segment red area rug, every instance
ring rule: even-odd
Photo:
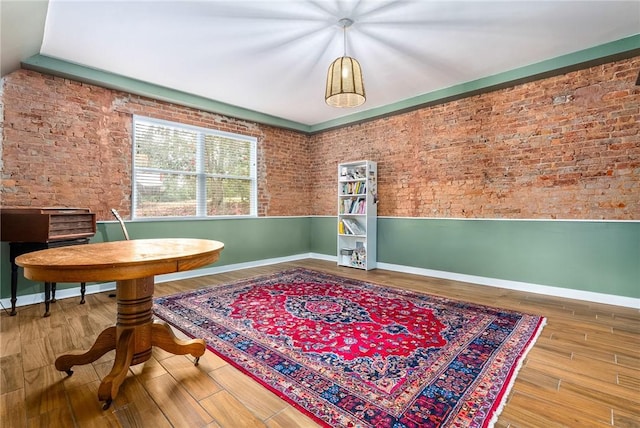
[[[323,425],[335,427],[486,427],[495,423],[520,364],[542,329],[545,318],[372,284],[305,269],[294,269],[272,275],[252,278],[232,283],[155,299],[154,313],[192,337],[204,338],[211,350]]]

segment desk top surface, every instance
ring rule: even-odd
[[[217,260],[224,246],[221,242],[212,240],[181,238],[168,238],[166,239],[146,239],[100,243],[76,246],[69,246],[38,251],[22,255],[16,258],[16,264],[24,268],[24,276],[32,280],[52,282],[85,282],[135,279],[162,274],[184,271],[211,264]]]

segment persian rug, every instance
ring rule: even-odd
[[[337,427],[486,427],[494,424],[525,355],[533,345],[545,322],[543,317],[453,300],[417,292],[403,290],[300,268],[154,299],[154,314],[191,336],[205,339],[209,349],[323,425]]]

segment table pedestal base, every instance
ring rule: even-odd
[[[152,300],[154,288],[154,277],[146,277],[138,279],[117,281],[117,324],[102,331],[90,349],[84,353],[76,355],[72,354],[58,357],[55,362],[56,369],[71,375],[73,366],[92,363],[114,348],[116,353],[112,370],[102,381],[98,391],[98,399],[105,402],[103,409],[107,409],[117,394],[130,366],[144,362],[150,358],[153,345],[166,351],[178,355],[190,354],[196,358],[196,364],[205,351],[205,343],[203,339],[181,340],[176,337],[169,326],[163,322],[152,322]]]

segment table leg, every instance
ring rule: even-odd
[[[116,327],[114,326],[106,329],[100,333],[92,347],[85,353],[76,355],[74,354],[64,355],[57,358],[55,362],[55,366],[57,370],[67,372],[68,376],[72,374],[71,368],[76,365],[82,365],[89,364],[97,360],[106,353],[116,348]]]
[[[126,377],[129,368],[134,354],[134,339],[135,333],[134,329],[126,329],[120,336],[117,341],[116,348],[116,357],[111,371],[102,381],[98,390],[98,399],[105,402],[102,410],[108,410],[112,401],[116,396],[122,383]]]
[[[117,325],[105,330],[99,335],[91,349],[82,355],[65,355],[58,358],[55,363],[56,369],[67,372],[70,376],[72,366],[80,364],[89,364],[96,360],[110,350],[115,349],[116,353],[114,363],[111,371],[102,381],[98,390],[98,397],[100,401],[106,401],[102,409],[106,410],[117,395],[120,387],[126,377],[129,367],[148,360],[151,356],[153,346],[157,346],[169,352],[179,355],[190,354],[196,358],[196,365],[200,356],[204,354],[206,348],[204,340],[200,339],[182,340],[177,338],[169,326],[165,323],[154,323],[152,315],[152,300],[154,289],[154,277],[148,277],[131,280],[119,280],[116,287],[117,307]]]
[[[117,307],[116,342],[115,346],[116,354],[114,363],[111,371],[102,381],[98,391],[98,399],[105,402],[103,409],[106,410],[116,396],[122,383],[126,377],[129,367],[146,361],[151,357],[152,347],[152,298],[154,290],[154,277],[149,277],[131,280],[118,280],[116,287]]]
[[[204,353],[206,349],[206,342],[202,339],[180,340],[174,334],[169,325],[163,322],[157,322],[152,325],[152,345],[162,349],[173,354],[180,355],[190,354],[196,358],[196,366],[199,359]]]

